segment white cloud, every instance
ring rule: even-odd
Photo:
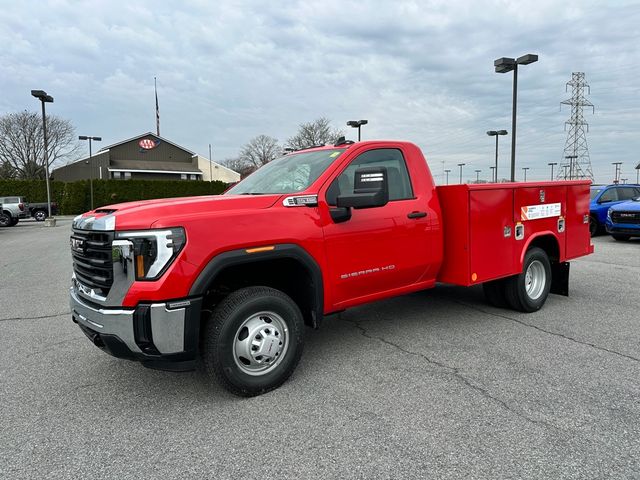
[[[486,129],[511,128],[511,75],[494,74],[492,64],[496,57],[538,52],[541,61],[521,69],[518,110],[518,163],[530,167],[529,178],[547,178],[547,162],[560,160],[566,137],[562,127],[570,112],[558,109],[560,102],[571,95],[563,90],[573,71],[584,71],[591,86],[596,115],[585,115],[591,127],[587,138],[598,181],[611,180],[611,161],[624,161],[623,169],[636,166],[640,118],[635,47],[639,42],[640,9],[632,2],[489,1],[299,1],[283,4],[265,1],[190,1],[174,4],[148,1],[37,2],[30,0],[6,4],[0,12],[1,113],[36,107],[28,93],[31,88],[44,88],[57,99],[51,111],[69,118],[83,134],[101,135],[106,142],[115,142],[155,128],[153,77],[158,77],[162,135],[201,154],[212,142],[217,160],[234,155],[248,139],[263,132],[285,141],[301,122],[328,115],[340,128],[351,118],[367,118],[370,123],[363,130],[363,137],[411,139],[423,148],[436,174],[442,172],[442,160],[450,168],[465,160],[471,173],[477,167],[488,175],[494,152],[494,141],[486,136]],[[509,136],[501,142],[501,166],[508,164]]]

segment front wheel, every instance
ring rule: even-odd
[[[591,236],[593,237],[597,235],[599,231],[599,224],[597,220],[594,216],[590,216],[589,219],[589,231]]]
[[[631,238],[630,237],[629,235],[613,234],[612,233],[612,237],[617,241],[627,241]]]
[[[263,394],[280,386],[287,380],[294,370],[302,354],[304,339],[304,322],[299,308],[291,298],[282,292],[273,288],[256,286],[240,289],[227,296],[214,310],[204,330],[203,347],[202,353],[204,366],[207,373],[218,380],[228,391],[240,396],[253,396]]]
[[[5,227],[12,226],[12,218],[8,215],[2,212],[0,212],[0,227]]]
[[[537,247],[533,247],[527,251],[524,261],[522,273],[508,278],[505,287],[505,296],[510,306],[515,310],[526,312],[533,312],[539,310],[544,304],[548,296],[551,286],[552,275],[550,261],[545,251]]]

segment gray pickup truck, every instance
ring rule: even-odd
[[[0,204],[2,204],[2,209],[0,213],[0,227],[15,226],[21,218],[30,218],[30,213],[29,206],[24,197],[14,196],[10,196],[6,197],[0,197]]]

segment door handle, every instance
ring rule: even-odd
[[[413,219],[422,218],[427,216],[427,212],[415,211],[414,211],[406,215],[408,218]]]

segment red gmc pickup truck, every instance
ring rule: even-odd
[[[335,145],[297,151],[272,161],[222,195],[134,202],[102,207],[74,218],[71,242],[74,274],[70,293],[72,318],[96,346],[115,356],[139,361],[148,367],[171,370],[193,369],[200,357],[206,371],[232,393],[245,396],[258,395],[280,386],[292,373],[302,354],[305,325],[318,328],[324,317],[350,307],[435,286],[437,282],[468,286],[482,284],[489,303],[530,313],[542,307],[549,293],[568,294],[569,260],[594,252],[589,233],[589,181],[574,181],[435,186],[423,154],[415,144],[393,141],[340,142]]]

